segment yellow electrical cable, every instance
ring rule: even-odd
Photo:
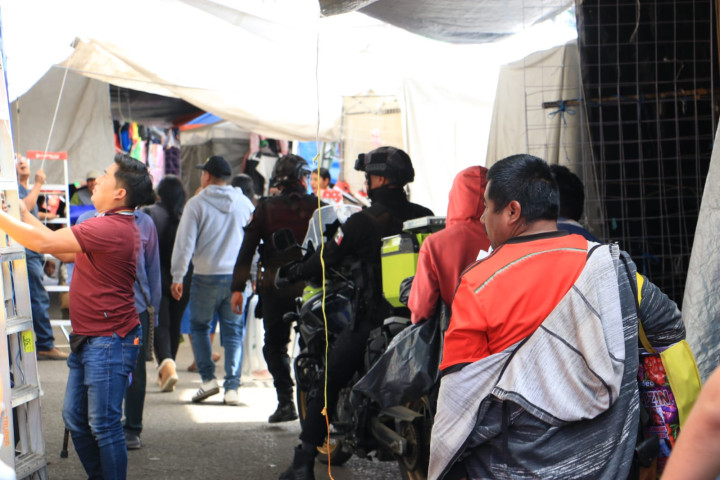
[[[328,475],[330,480],[334,480],[331,470],[330,425],[328,411],[328,398],[327,394],[328,376],[328,362],[329,340],[326,310],[326,268],[323,256],[325,244],[322,219],[322,203],[318,192],[319,227],[321,234],[320,257],[322,273],[322,312],[325,331],[325,354],[324,389],[324,404],[322,413],[325,417],[327,430],[327,439],[326,443],[328,463]],[[319,182],[320,174],[320,162],[322,158],[319,138],[320,118],[319,80],[318,76],[319,66],[320,30],[319,25],[320,17],[318,14],[316,33],[316,58],[315,75],[316,97],[317,112],[316,135],[316,145],[317,153],[314,159],[317,166],[317,176]]]
[[[328,328],[326,310],[326,268],[323,255],[325,246],[324,234],[321,234],[320,257],[322,272],[322,301],[321,306],[325,332],[325,360],[324,383],[324,405],[322,413],[325,417],[327,430],[327,439],[326,443],[328,462],[328,474],[331,480],[334,480],[331,471],[330,427],[327,401],[328,397],[327,393],[328,377],[328,363],[329,341]],[[322,232],[322,204],[318,188],[318,220],[320,228],[320,232]],[[320,178],[320,160],[321,156],[319,151],[314,160],[317,164],[317,170],[318,182]]]

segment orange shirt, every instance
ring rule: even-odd
[[[445,335],[441,370],[456,365],[471,363],[503,350],[528,336],[535,331],[577,280],[586,263],[587,253],[587,240],[579,235],[568,235],[564,231],[543,234],[515,237],[511,239],[485,259],[472,265],[463,273],[453,301],[451,323]]]

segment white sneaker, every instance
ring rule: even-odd
[[[209,381],[202,384],[200,388],[192,398],[192,402],[195,403],[201,402],[207,398],[218,393],[219,393],[219,386],[216,379],[213,378]]]
[[[239,398],[238,391],[237,389],[233,389],[227,390],[226,388],[224,396],[224,403],[228,405],[237,405],[240,403]]]

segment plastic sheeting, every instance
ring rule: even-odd
[[[716,133],[709,170],[706,181],[694,239],[686,283],[682,308],[683,318],[686,327],[687,339],[695,356],[702,381],[706,380],[714,369],[720,364],[720,181],[720,138]]]
[[[262,319],[256,318],[254,313],[257,305],[258,299],[257,295],[253,295],[246,307],[247,311],[245,336],[243,343],[242,359],[241,363],[243,376],[250,376],[257,372],[267,370],[267,367],[262,350],[264,343],[264,329]]]
[[[402,405],[409,401],[421,398],[431,392],[439,375],[438,367],[442,348],[442,338],[437,317],[405,328],[393,338],[387,349],[365,375],[353,386],[353,391],[364,394],[379,404],[381,408],[388,408],[397,405]]]
[[[524,28],[552,17],[568,9],[574,2],[566,0],[512,0],[499,2],[494,0],[319,0],[323,15],[333,15],[353,11],[357,11],[420,35],[438,40],[457,43],[481,43],[497,40],[517,32]]]

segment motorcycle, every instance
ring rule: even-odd
[[[318,461],[340,466],[353,456],[384,461],[398,461],[402,478],[410,480],[426,479],[427,473],[431,433],[435,402],[427,395],[412,399],[402,404],[383,408],[369,396],[354,391],[353,387],[371,368],[383,354],[394,337],[411,324],[407,308],[396,308],[398,315],[387,318],[382,325],[370,333],[362,367],[340,391],[334,411],[330,412],[331,425],[330,438],[319,448]],[[353,317],[353,299],[355,286],[349,265],[327,270],[325,282],[325,315],[327,319],[327,338],[323,316],[323,284],[308,282],[302,297],[298,299],[296,312],[287,313],[283,320],[293,323],[299,338],[300,352],[294,360],[297,404],[300,422],[304,423],[307,417],[307,405],[312,397],[324,394],[325,356],[326,337],[331,348],[339,334],[350,325]],[[302,247],[307,259],[320,246],[320,242],[332,239],[335,232],[348,216],[360,208],[334,205],[320,208],[313,217]],[[291,232],[281,231],[273,239],[278,249],[297,247]],[[277,274],[282,277],[283,268]]]

